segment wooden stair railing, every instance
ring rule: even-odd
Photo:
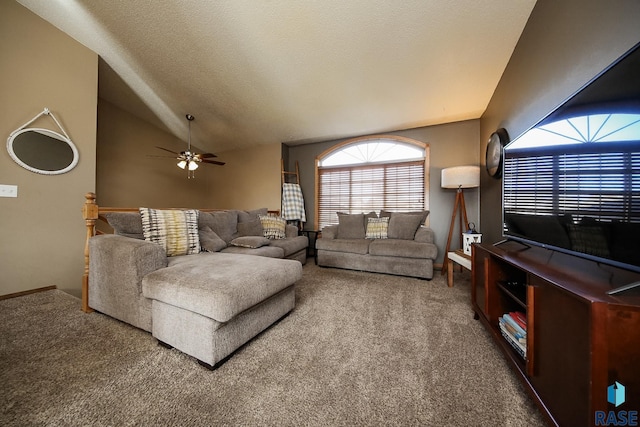
[[[89,307],[88,300],[88,289],[89,267],[89,239],[95,235],[95,224],[98,217],[99,210],[96,202],[96,197],[95,193],[90,192],[85,195],[86,200],[83,206],[82,211],[86,226],[86,238],[84,250],[84,271],[82,281],[82,310],[87,313],[94,311]]]

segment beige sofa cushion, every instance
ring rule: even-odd
[[[238,222],[237,229],[237,236],[264,236],[264,230],[260,219],[256,218],[257,219],[242,222]]]
[[[237,211],[222,211],[218,212],[209,213],[205,212],[200,212],[199,219],[199,228],[209,227],[221,238],[228,243],[234,238],[237,231],[238,216]]]
[[[422,218],[420,215],[396,213],[393,213],[389,221],[388,234],[388,239],[394,239],[413,240],[416,232],[421,223]]]
[[[144,240],[144,236],[141,216],[139,212],[108,212],[103,214],[108,223],[114,230],[114,234]]]
[[[338,229],[338,239],[365,239],[365,233],[364,214],[348,214],[338,213],[337,215],[339,220]]]
[[[238,223],[242,223],[252,221],[259,219],[259,215],[268,215],[268,208],[261,208],[249,211],[244,211],[238,210],[237,213],[238,219]]]
[[[240,313],[254,306],[291,285],[302,277],[302,265],[299,261],[263,257],[234,255],[225,253],[204,253],[172,258],[167,268],[160,269],[146,275],[142,281],[142,290],[145,297],[163,302],[170,305],[197,313],[220,322],[227,322]]]
[[[402,212],[400,213],[412,215],[417,215],[421,217],[421,225],[424,225],[427,218],[430,212],[429,210],[424,210],[420,211],[406,212]],[[383,209],[380,213],[379,217],[390,217],[392,216],[394,212],[387,211]]]
[[[269,245],[270,240],[262,236],[258,236],[252,235],[254,236],[241,236],[236,238],[232,240],[229,244],[231,246],[250,248],[259,248],[263,246]]]
[[[217,252],[227,247],[227,243],[218,236],[210,227],[199,228],[200,242],[202,250],[209,252]]]
[[[289,237],[285,239],[271,240],[269,244],[273,247],[282,248],[284,252],[284,257],[287,257],[299,251],[304,249],[308,247],[309,242],[307,236],[297,236],[295,237]]]
[[[316,241],[316,248],[319,250],[323,250],[335,252],[345,252],[359,254],[367,254],[369,250],[370,239],[333,239],[321,238]]]
[[[258,256],[272,258],[285,258],[284,250],[281,248],[273,246],[264,246],[257,248],[251,248],[236,246],[229,246],[221,251],[222,253],[229,254],[238,254],[245,255]]]
[[[432,259],[435,259],[437,255],[437,248],[434,244],[428,243],[423,243],[410,240],[392,239],[375,239],[369,246],[369,254],[376,256],[387,256],[407,258]]]

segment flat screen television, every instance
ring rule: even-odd
[[[639,43],[540,122],[504,147],[503,176],[503,237],[527,244],[540,246],[635,271],[640,273],[640,47]]]

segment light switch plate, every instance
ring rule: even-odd
[[[18,195],[18,186],[16,185],[4,185],[0,184],[0,197],[17,197]]]

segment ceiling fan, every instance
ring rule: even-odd
[[[192,115],[187,113],[186,117],[188,121],[189,130],[188,139],[188,145],[187,150],[179,153],[173,151],[162,147],[155,147],[176,155],[176,159],[178,160],[177,166],[182,169],[186,169],[188,173],[188,178],[194,178],[195,171],[198,167],[198,163],[208,163],[222,166],[226,163],[209,159],[217,157],[215,154],[207,153],[199,154],[191,151],[191,122],[196,118]]]

